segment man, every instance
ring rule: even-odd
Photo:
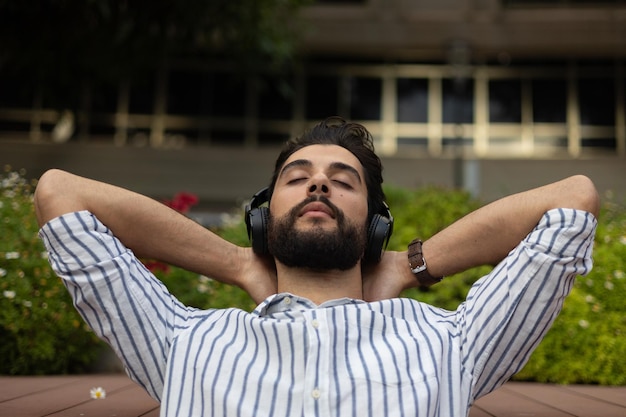
[[[435,416],[465,416],[474,400],[498,387],[522,367],[555,318],[577,275],[589,272],[599,200],[590,179],[579,175],[493,202],[463,218],[423,243],[412,241],[408,252],[379,252],[391,230],[391,217],[385,209],[380,161],[374,153],[370,135],[362,126],[334,118],[320,123],[298,139],[289,142],[279,156],[268,192],[269,207],[262,212],[255,201],[248,214],[254,249],[236,247],[161,204],[129,191],[55,170],[44,173],[36,190],[35,201],[42,237],[50,253],[50,262],[73,296],[76,307],[90,326],[115,349],[133,378],[161,403],[162,416],[341,415],[363,416],[400,415]],[[134,257],[144,256],[172,263],[244,289],[260,303],[252,314],[235,309],[201,311],[181,305]],[[396,298],[404,288],[435,283],[442,277],[482,264],[496,265],[492,272],[475,283],[462,306],[451,312],[408,299]]]

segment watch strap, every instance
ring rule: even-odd
[[[423,243],[421,239],[417,238],[410,242],[408,246],[408,259],[411,270],[421,286],[429,286],[439,282],[444,278],[442,277],[433,277],[428,271],[426,260],[423,254],[422,245]]]

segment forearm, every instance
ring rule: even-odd
[[[585,176],[575,176],[542,187],[509,196],[487,205],[466,216],[424,242],[424,255],[427,260],[429,272],[434,276],[448,276],[476,266],[498,263],[535,227],[545,212],[555,208],[572,208],[587,211],[597,216],[599,208],[599,199],[593,183]]]
[[[56,170],[50,170],[41,177],[35,195],[35,206],[40,226],[52,219],[68,212],[88,210],[110,229],[121,242],[135,252],[137,256],[160,260],[198,273],[207,275],[226,283],[237,284],[232,280],[239,275],[237,270],[241,265],[238,261],[242,249],[222,239],[202,226],[157,201],[122,188]]]

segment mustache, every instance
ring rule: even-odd
[[[334,217],[338,218],[339,217],[343,217],[343,212],[326,197],[322,195],[313,195],[308,197],[290,210],[290,215],[295,216],[307,205],[314,202],[320,202],[324,204],[330,208]]]

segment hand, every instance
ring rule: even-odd
[[[240,275],[238,278],[238,285],[249,294],[252,299],[258,304],[264,300],[269,296],[277,292],[277,280],[276,269],[273,258],[256,255],[251,248],[240,248]]]
[[[365,301],[374,301],[398,297],[403,290],[416,286],[417,282],[410,270],[408,262],[407,252],[386,251],[383,255],[379,263],[364,267],[363,272],[363,294]]]

